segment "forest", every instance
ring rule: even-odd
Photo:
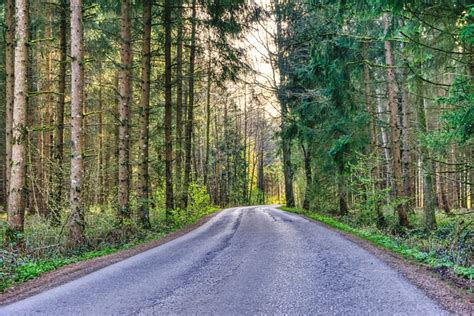
[[[0,291],[58,267],[125,249],[163,236],[220,209],[233,206],[281,204],[283,209],[325,221],[436,269],[472,281],[474,257],[474,6],[469,1],[343,0],[99,0],[5,0],[0,3],[0,201]]]

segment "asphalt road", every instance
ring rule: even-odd
[[[77,314],[86,315],[131,314],[145,315],[158,314],[212,314],[219,315],[252,314],[296,314],[300,315],[367,314],[436,315],[445,313],[437,305],[395,271],[368,252],[335,232],[293,214],[286,213],[270,207],[249,207],[225,210],[197,229],[188,234],[163,245],[100,270],[66,284],[0,309],[0,315],[30,315],[34,314],[61,315]]]

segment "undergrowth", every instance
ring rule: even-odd
[[[151,228],[145,229],[139,226],[134,217],[121,223],[117,223],[116,208],[112,203],[105,206],[100,206],[91,207],[86,214],[86,235],[87,243],[79,249],[71,250],[66,247],[67,229],[67,213],[63,214],[62,226],[52,226],[48,219],[36,214],[27,215],[23,237],[25,246],[23,251],[19,251],[10,247],[0,247],[0,294],[15,284],[19,284],[66,265],[106,255],[130,248],[141,243],[158,239],[167,234],[197,221],[206,215],[218,210],[211,205],[209,197],[202,186],[191,184],[190,189],[190,202],[187,210],[176,209],[171,212],[171,218],[166,218],[163,189],[158,189],[153,196],[150,205],[155,206],[149,209]],[[6,222],[0,220],[0,240],[5,241]],[[132,207],[137,207],[137,201],[132,201]]]

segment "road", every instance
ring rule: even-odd
[[[173,241],[90,274],[66,284],[0,309],[0,315],[29,315],[33,314],[62,315],[76,314],[87,315],[132,314],[141,315],[164,314],[212,314],[219,315],[252,314],[316,314],[320,315],[349,314],[401,314],[434,315],[445,313],[421,291],[376,257],[334,231],[298,216],[265,206],[226,209],[199,228]]]

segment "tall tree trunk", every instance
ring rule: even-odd
[[[168,218],[171,211],[174,207],[172,163],[173,163],[172,140],[172,64],[171,55],[172,37],[171,39],[172,31],[172,19],[171,21],[172,5],[171,0],[166,0],[165,3],[164,14],[165,36],[165,110],[164,121],[165,155],[165,172],[166,194],[166,207]]]
[[[194,122],[193,118],[194,108],[194,75],[195,63],[196,43],[197,5],[196,0],[192,0],[192,20],[191,41],[189,61],[189,86],[188,90],[189,96],[188,111],[185,136],[185,165],[183,189],[183,207],[187,207],[188,203],[188,193],[191,179],[192,151],[192,142],[193,126]]]
[[[283,36],[282,29],[283,17],[281,5],[276,0],[277,20],[277,60],[280,77],[278,92],[278,97],[281,109],[281,126],[283,161],[286,203],[287,207],[294,207],[295,205],[293,186],[293,172],[291,162],[291,145],[289,140],[285,133],[287,124],[286,122],[288,114],[288,109],[285,85],[285,65],[283,47]]]
[[[150,88],[151,53],[151,27],[152,19],[151,15],[152,7],[152,0],[144,0],[143,17],[144,28],[143,32],[142,65],[142,90],[140,114],[140,138],[139,142],[140,152],[140,177],[139,181],[140,203],[140,212],[139,216],[141,222],[144,227],[150,227],[148,208],[149,208],[149,152],[149,138]]]
[[[402,149],[401,157],[402,165],[403,193],[406,197],[412,199],[411,171],[410,143],[409,141],[410,119],[410,112],[408,108],[408,87],[407,83],[408,77],[408,64],[405,60],[402,70],[400,74],[401,96],[401,110],[402,114],[401,123]],[[404,43],[401,43],[401,49],[403,49]],[[411,200],[408,205],[412,205]],[[403,26],[403,23],[400,24]]]
[[[131,9],[131,4],[130,0],[121,0],[121,47],[120,51],[121,59],[121,64],[119,77],[120,83],[120,93],[119,116],[120,121],[119,132],[119,192],[118,196],[119,204],[119,217],[130,217],[129,201],[130,189],[130,126],[131,88],[131,70],[132,64],[131,39],[130,35],[131,23],[130,13]]]
[[[371,171],[372,175],[374,186],[376,190],[382,189],[381,180],[380,182],[381,174],[381,168],[379,160],[379,150],[377,134],[376,127],[376,122],[377,114],[374,108],[371,95],[372,91],[370,85],[371,79],[369,65],[369,43],[364,41],[363,46],[363,55],[365,60],[364,65],[364,83],[366,103],[366,109],[368,114],[370,115],[369,132],[371,144],[370,145],[370,152],[375,155],[376,162],[375,163],[375,168]],[[385,226],[385,219],[380,206],[377,202],[375,206],[375,211],[377,218],[377,226],[380,228]]]
[[[249,168],[248,163],[250,160],[250,158],[247,158],[248,146],[248,121],[247,98],[247,87],[245,84],[244,91],[244,111],[243,116],[244,124],[243,147],[243,173],[244,177],[243,182],[243,194],[242,198],[245,205],[249,204],[248,197],[249,175]]]
[[[25,202],[26,180],[26,148],[25,144],[27,136],[26,113],[28,88],[27,79],[28,49],[28,0],[17,0],[15,8],[16,32],[16,43],[14,51],[14,99],[13,110],[12,133],[12,149],[9,192],[8,197],[8,228],[9,232],[7,238],[13,241],[18,241],[19,235],[24,229]]]
[[[177,29],[176,68],[176,143],[175,150],[176,154],[175,159],[176,168],[175,173],[175,186],[180,203],[181,203],[182,187],[182,176],[183,154],[182,146],[183,142],[183,44],[184,38],[183,7],[183,0],[178,0]]]
[[[14,90],[15,80],[14,76],[15,38],[14,18],[15,10],[14,0],[7,0],[5,10],[5,19],[6,33],[5,37],[6,41],[5,62],[5,88],[6,92],[5,103],[6,103],[5,114],[5,156],[5,188],[6,192],[5,197],[5,209],[8,209],[8,199],[12,158],[12,137],[13,117],[14,95]]]
[[[427,147],[420,143],[419,146],[421,165],[421,169],[423,180],[423,208],[425,216],[425,227],[429,230],[436,228],[435,207],[436,209],[436,193],[434,187],[434,169],[433,162],[429,160]],[[421,136],[427,133],[427,129],[426,112],[423,94],[423,83],[419,78],[416,81],[417,105],[417,115],[418,131]]]
[[[53,178],[53,184],[51,218],[53,225],[59,225],[61,216],[60,212],[62,207],[63,168],[64,158],[64,114],[65,104],[66,86],[67,64],[67,36],[68,26],[69,0],[61,0],[60,19],[60,59],[59,63],[58,100],[56,107],[56,140],[53,157],[54,158],[55,166]]]
[[[69,244],[72,248],[83,244],[85,237],[84,235],[85,225],[83,199],[83,187],[84,165],[83,159],[84,147],[83,115],[84,81],[83,44],[83,29],[82,0],[71,0],[71,56],[72,60],[71,69],[71,173],[70,178],[71,182],[70,191],[70,206],[69,229]]]
[[[99,187],[96,192],[96,204],[102,205],[104,198],[104,174],[105,170],[104,165],[104,131],[103,127],[104,119],[103,95],[102,90],[103,90],[102,73],[102,65],[100,62],[99,68],[100,74],[99,72],[98,85],[98,114],[98,135],[97,158],[97,183]]]
[[[308,148],[305,147],[303,143],[302,142],[301,147],[303,152],[304,164],[306,183],[306,187],[305,194],[302,207],[306,210],[309,210],[310,206],[310,197],[312,182],[311,158],[310,146],[311,146],[309,143]]]
[[[204,179],[204,184],[207,185],[208,183],[209,161],[210,155],[210,134],[211,112],[211,93],[212,79],[211,72],[212,62],[211,47],[210,43],[211,39],[209,35],[208,40],[208,54],[207,77],[207,83],[206,114],[206,141],[205,156]]]
[[[388,100],[390,113],[391,148],[392,154],[392,163],[393,175],[395,183],[396,193],[397,197],[401,198],[405,197],[403,188],[402,179],[401,157],[400,148],[400,132],[398,122],[398,109],[396,93],[397,87],[396,89],[395,75],[393,67],[394,66],[392,54],[391,41],[387,40],[384,44],[385,52],[385,57],[387,77]],[[399,218],[399,224],[405,227],[409,225],[405,201],[397,206],[397,210]],[[385,34],[388,33],[390,21],[389,15],[385,12],[384,17]]]
[[[260,135],[259,147],[258,152],[258,161],[257,182],[257,187],[259,196],[258,199],[259,204],[265,204],[265,181],[264,176],[265,178],[264,169],[264,160],[263,139],[263,130],[262,128]]]

